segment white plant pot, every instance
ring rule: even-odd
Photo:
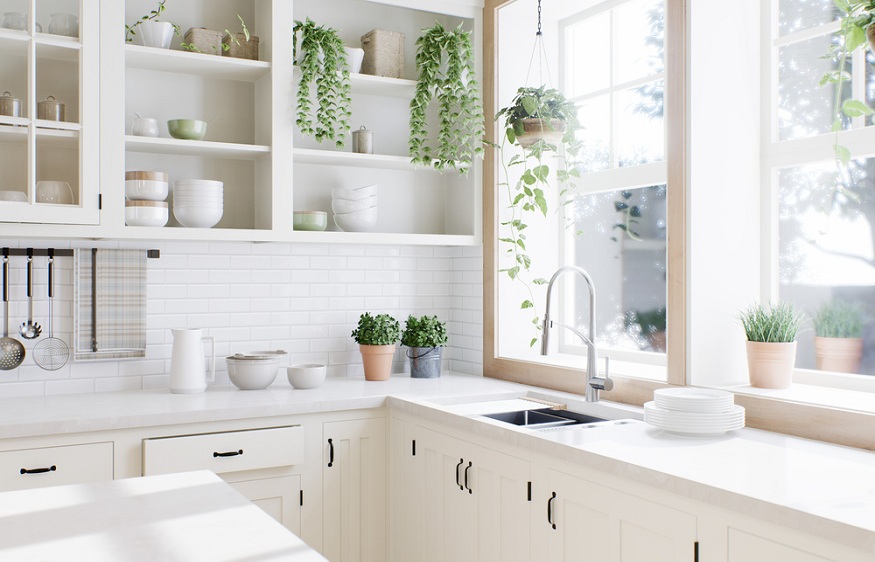
[[[346,55],[350,73],[360,73],[364,56],[364,49],[360,48],[345,47]]]
[[[170,47],[174,32],[172,24],[168,22],[145,21],[141,23],[135,31],[143,46],[167,49],[171,48]]]

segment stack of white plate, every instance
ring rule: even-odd
[[[173,214],[177,221],[184,227],[209,228],[217,224],[223,215],[223,182],[219,181],[199,179],[174,181],[173,196]]]
[[[654,401],[646,403],[644,407],[645,421],[650,424],[669,432],[691,435],[720,435],[728,431],[745,427],[745,411],[743,407],[734,405],[734,395],[729,392],[713,389],[686,387],[657,389],[654,393]]]
[[[332,209],[334,222],[342,231],[353,232],[371,231],[376,224],[377,218],[377,185],[369,185],[354,189],[338,188],[332,189]]]

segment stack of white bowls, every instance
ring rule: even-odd
[[[377,185],[369,185],[355,189],[339,188],[332,189],[332,209],[334,222],[342,231],[351,232],[364,232],[372,230],[377,221]]]
[[[654,401],[644,404],[644,421],[668,432],[690,435],[720,435],[728,431],[745,427],[745,411],[743,407],[734,404],[734,397],[732,393],[720,390],[690,387],[676,387],[654,390]]]
[[[173,214],[177,221],[184,227],[202,228],[209,228],[216,225],[221,219],[223,215],[223,182],[219,181],[200,179],[174,180],[173,195]]]
[[[141,226],[162,227],[166,225],[169,217],[168,205],[166,201],[169,189],[169,178],[167,173],[152,171],[128,171],[125,175],[125,194],[126,198],[125,219],[127,226]]]

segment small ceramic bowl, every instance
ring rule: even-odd
[[[126,225],[131,226],[162,227],[166,225],[169,217],[168,203],[160,201],[126,201],[125,214],[125,219]]]
[[[327,369],[325,365],[317,364],[304,364],[287,367],[287,375],[289,382],[294,389],[310,389],[318,387],[325,381]]]
[[[293,211],[293,229],[299,231],[324,231],[327,227],[328,221],[327,212],[323,211]]]
[[[223,206],[200,206],[180,205],[174,201],[173,212],[174,216],[179,223],[184,227],[197,228],[210,228],[216,225],[221,219],[223,215]]]
[[[275,381],[279,371],[279,358],[269,357],[262,357],[242,358],[230,356],[225,359],[230,381],[241,390],[255,390],[267,388]]]
[[[134,200],[164,201],[167,197],[169,190],[169,185],[167,181],[163,181],[146,179],[127,179],[125,182],[125,195],[127,199]]]
[[[167,124],[169,133],[173,138],[187,140],[201,140],[205,135],[207,128],[207,122],[198,120],[188,119],[175,119],[168,120]]]
[[[336,200],[339,199],[358,200],[377,195],[377,185],[369,185],[354,189],[340,188],[336,188],[332,189],[331,194],[332,198]]]
[[[362,211],[369,209],[377,205],[377,196],[375,195],[359,200],[333,199],[331,203],[332,211],[338,214]]]

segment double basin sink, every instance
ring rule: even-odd
[[[596,423],[608,421],[604,418],[597,417],[567,410],[558,410],[549,408],[532,409],[495,413],[483,414],[483,416],[492,419],[513,425],[533,429],[543,429]]]

